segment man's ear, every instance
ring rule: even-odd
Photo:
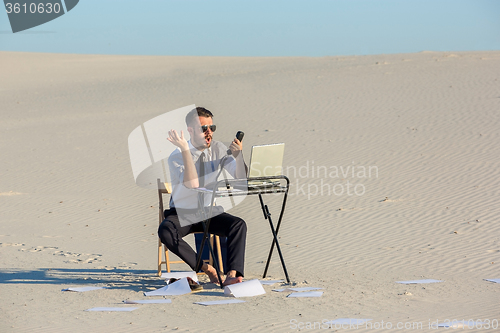
[[[190,137],[193,137],[193,131],[194,131],[192,127],[188,126],[190,127],[187,127],[187,130],[190,135]]]

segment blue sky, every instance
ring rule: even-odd
[[[53,21],[13,35],[5,10],[0,13],[0,50],[9,51],[97,54],[162,55],[225,56],[316,56],[359,55],[393,53],[408,53],[424,51],[457,51],[500,50],[500,0],[494,0],[292,0],[216,1],[180,0],[80,0],[79,4],[71,11]]]

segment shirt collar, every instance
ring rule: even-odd
[[[211,155],[211,147],[208,148],[201,151],[192,145],[191,140],[188,141],[189,148],[193,155],[197,157],[198,158],[200,157],[202,152],[205,152],[205,157],[206,159],[210,157]]]

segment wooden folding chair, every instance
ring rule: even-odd
[[[165,264],[167,272],[171,272],[170,265],[171,264],[185,263],[182,260],[172,261],[169,258],[169,252],[166,246],[165,246],[158,237],[158,276],[161,276],[162,268],[162,264]],[[162,182],[158,178],[159,216],[159,224],[161,224],[164,219],[164,213],[163,194],[171,194],[172,191],[171,184]],[[212,246],[217,254],[219,266],[222,274],[223,270],[223,266],[221,250],[220,240],[219,236],[215,235],[210,235],[210,241]],[[211,255],[210,255],[208,263],[213,266],[213,259]],[[201,272],[197,274],[204,274]]]

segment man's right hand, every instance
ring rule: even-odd
[[[166,139],[173,144],[181,149],[184,166],[184,170],[183,183],[187,188],[195,188],[199,187],[199,183],[198,176],[191,154],[188,143],[184,137],[182,130],[179,135],[175,130],[168,131],[169,137]]]
[[[167,139],[169,141],[173,144],[181,149],[181,151],[189,150],[189,145],[186,139],[184,137],[182,129],[179,136],[176,130],[172,130],[168,132],[169,136]]]

